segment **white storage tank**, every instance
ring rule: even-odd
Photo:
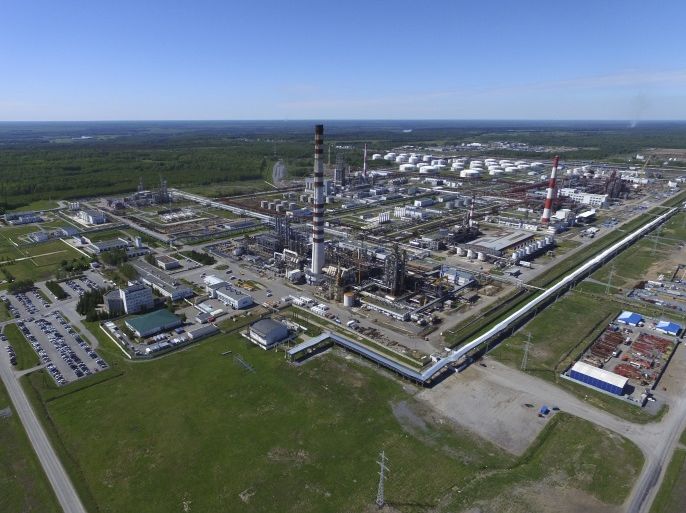
[[[415,156],[410,156],[408,159],[408,163],[413,164],[415,164],[419,162],[419,157]]]
[[[505,173],[511,174],[512,173],[516,173],[518,170],[518,168],[513,166],[508,166],[504,168]]]
[[[268,208],[269,210],[273,210],[275,206],[274,202],[268,202]]]
[[[345,292],[343,296],[343,303],[344,307],[351,308],[354,306],[355,298],[355,296],[353,292]]]
[[[426,165],[419,167],[419,173],[422,174],[431,174],[436,172],[437,171],[435,166]]]
[[[382,160],[383,158],[382,154],[376,153],[372,155],[372,160]]]
[[[465,249],[461,247],[457,247],[456,251],[456,255],[459,256],[464,256],[466,255],[466,251]]]
[[[414,164],[408,163],[406,164],[402,164],[399,166],[399,170],[403,172],[413,171],[416,170],[416,166]]]
[[[263,199],[260,203],[260,207],[263,209],[268,209],[268,201],[264,200]]]
[[[396,157],[395,160],[396,163],[401,163],[406,162],[407,158],[406,156],[400,155]]]
[[[466,255],[468,259],[474,259],[476,255],[475,256],[475,252],[471,249],[468,249]]]
[[[486,255],[484,252],[478,252],[477,255],[477,259],[480,261],[484,262],[487,260]]]
[[[500,169],[491,169],[493,170],[489,170],[489,175],[494,176],[499,176],[505,173],[504,172],[504,171]]]
[[[536,243],[537,249],[543,249],[545,247],[545,243],[544,240],[538,240]]]
[[[433,157],[430,155],[425,155],[422,157],[422,161],[428,163],[430,163]]]

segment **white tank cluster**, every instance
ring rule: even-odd
[[[545,238],[530,242],[516,249],[512,254],[510,258],[513,263],[517,263],[521,260],[525,260],[533,258],[537,256],[541,253],[548,250],[554,246],[555,242],[553,236],[546,236]]]
[[[419,167],[419,173],[422,174],[431,174],[435,173],[439,170],[437,166],[427,165],[423,165]]]
[[[404,163],[406,164],[401,164],[398,169],[402,172],[414,171],[418,168],[417,167],[414,163]]]

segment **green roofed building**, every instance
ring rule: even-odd
[[[126,320],[125,323],[130,330],[137,336],[142,338],[157,334],[157,333],[170,330],[182,325],[182,321],[179,317],[165,309],[161,309],[147,314],[134,317]]]

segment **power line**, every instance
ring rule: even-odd
[[[521,365],[521,370],[525,372],[528,364],[528,355],[529,349],[531,342],[531,334],[529,331],[528,335],[527,340],[525,343],[524,348],[524,352]]]

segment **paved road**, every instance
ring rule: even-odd
[[[87,513],[72,483],[33,410],[21,386],[15,376],[7,358],[0,354],[0,376],[8,392],[10,398],[42,466],[61,506],[65,513]]]
[[[664,472],[682,433],[686,428],[686,397],[680,394],[669,401],[670,409],[660,422],[645,424],[636,424],[622,419],[590,405],[583,400],[553,384],[524,373],[487,358],[487,370],[476,366],[483,379],[511,389],[535,395],[545,399],[546,404],[557,406],[562,410],[622,435],[636,444],[641,450],[645,458],[645,464],[624,506],[625,513],[647,513],[658,490],[664,476]]]

